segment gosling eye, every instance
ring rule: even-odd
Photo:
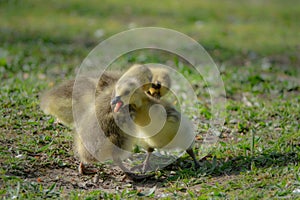
[[[157,84],[157,88],[160,89],[161,88],[161,84],[158,80]]]
[[[153,82],[152,84],[152,88],[156,89],[160,89],[161,88],[161,84],[158,80],[155,84]]]
[[[127,89],[124,93],[124,97],[125,96],[129,95],[130,91],[128,90]]]
[[[129,82],[128,86],[129,85],[131,87],[135,85],[133,82]]]

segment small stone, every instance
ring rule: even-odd
[[[300,194],[300,188],[298,188],[292,191],[294,192],[291,193],[296,194]]]
[[[132,184],[125,184],[124,187],[129,188],[133,187],[132,186]]]
[[[98,183],[99,179],[99,175],[98,174],[94,174],[96,175],[94,176],[92,182],[94,183]]]

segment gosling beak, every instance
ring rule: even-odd
[[[160,99],[161,95],[160,96],[160,91],[161,85],[159,81],[155,84],[153,83],[152,82],[151,87],[148,91],[147,93],[154,97],[158,99]]]
[[[154,95],[155,91],[156,93],[156,89],[152,88],[154,87],[151,87],[148,92],[151,94],[149,95]]]
[[[114,108],[114,112],[118,112],[121,107],[123,106],[123,102],[121,100],[121,96],[117,96],[113,98],[111,102],[111,106],[112,105],[116,106]]]

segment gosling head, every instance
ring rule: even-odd
[[[169,89],[171,86],[171,79],[169,75],[169,71],[167,69],[154,67],[152,68],[150,68],[152,72],[153,76],[152,83],[150,89],[146,92],[149,94],[154,97],[159,99],[167,93],[168,93]]]
[[[148,91],[150,87],[150,82],[152,78],[152,74],[150,70],[145,66],[141,65],[135,65],[129,69],[119,80],[116,84],[114,94],[114,96],[111,102],[111,105],[114,106],[114,112],[117,112],[123,107],[130,104],[139,107],[142,105],[142,98],[145,93],[145,91]]]
[[[154,97],[159,99],[162,95],[163,96],[161,93],[161,89],[162,87],[160,82],[158,81],[156,82],[151,84],[151,86],[147,92],[149,94]]]

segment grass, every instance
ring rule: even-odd
[[[0,196],[4,199],[42,199],[46,198],[91,199],[113,199],[145,197],[154,198],[162,197],[168,199],[178,198],[221,199],[258,199],[299,198],[300,180],[300,145],[299,118],[300,108],[299,85],[299,40],[300,28],[297,21],[300,17],[300,6],[298,1],[214,1],[210,3],[203,1],[188,1],[184,3],[168,0],[163,3],[154,1],[143,3],[136,1],[125,2],[117,0],[100,2],[92,0],[84,2],[74,0],[65,2],[4,0],[0,2],[0,100],[1,104],[0,113]],[[155,179],[140,183],[122,180],[122,173],[110,165],[96,164],[99,171],[99,181],[94,181],[94,176],[78,176],[76,172],[78,161],[73,155],[71,130],[55,122],[53,118],[43,114],[39,108],[38,96],[44,91],[65,79],[74,78],[76,69],[97,43],[114,34],[132,27],[144,26],[160,26],[180,31],[200,42],[218,64],[226,90],[227,100],[227,114],[223,131],[218,143],[201,162],[201,167],[198,171],[191,170],[192,162],[186,155],[167,168],[158,172]],[[126,65],[137,62],[177,63],[180,67],[186,65],[172,57],[140,52],[124,56],[119,62]],[[200,77],[191,73],[184,74],[191,79],[200,100],[199,109],[203,121],[208,120],[210,116],[210,100]],[[199,137],[207,130],[208,126],[204,124],[199,130]],[[197,154],[201,153],[196,143]],[[178,69],[184,71],[185,67]]]

